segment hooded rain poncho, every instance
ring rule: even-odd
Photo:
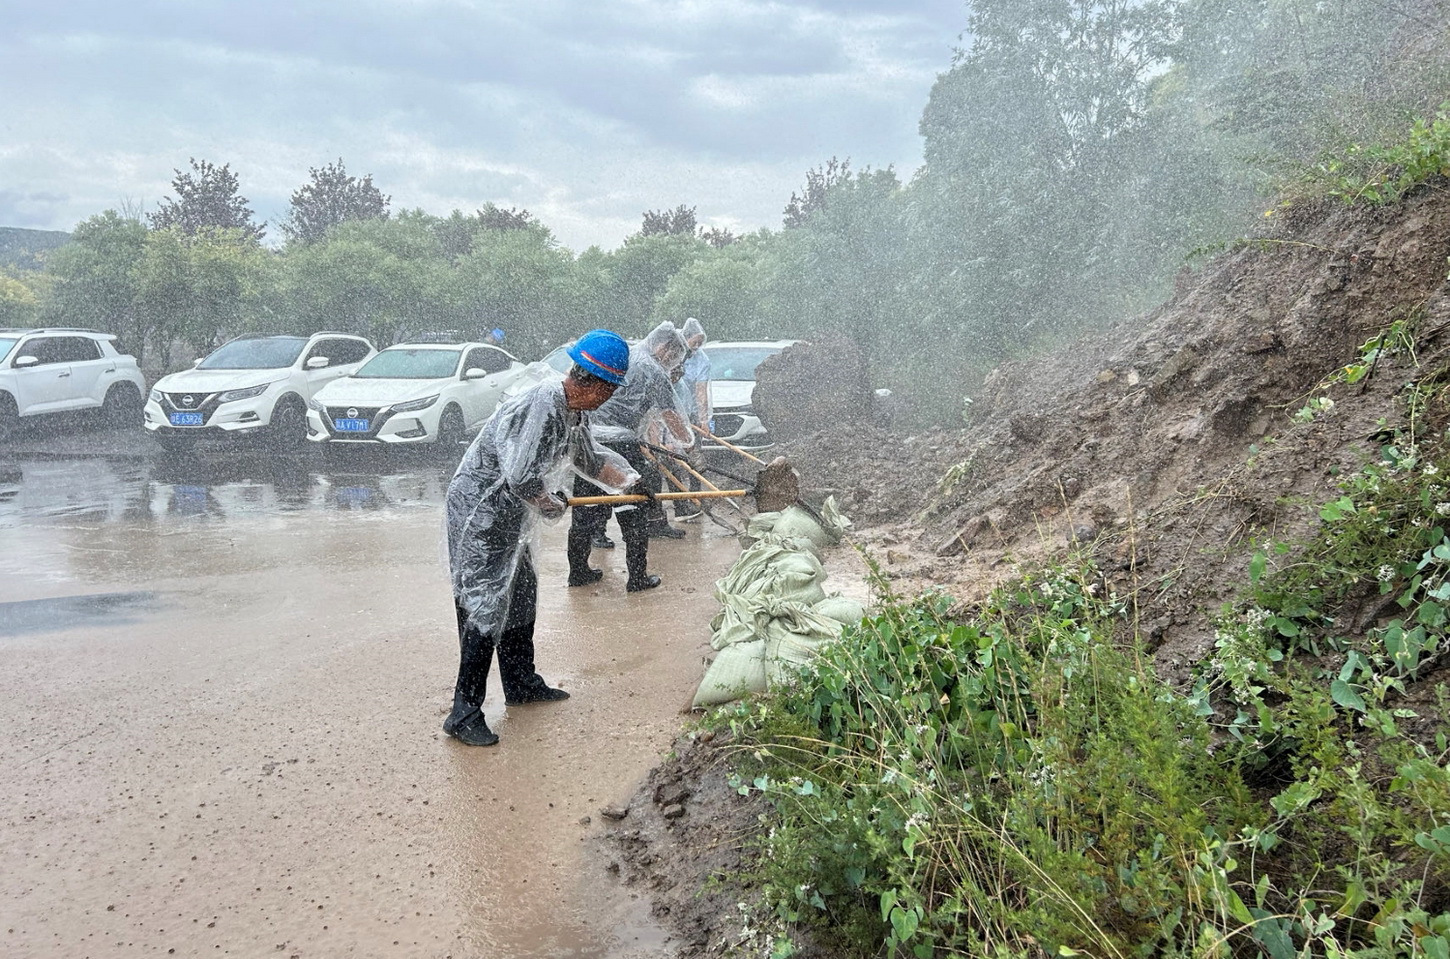
[[[608,492],[617,493],[635,484],[640,477],[621,456],[599,445],[590,435],[588,415],[567,408],[562,380],[539,385],[505,401],[488,420],[465,455],[449,485],[446,500],[447,541],[454,596],[481,633],[498,637],[506,623],[514,576],[521,563],[531,562],[530,551],[540,510],[562,510],[554,491],[569,488],[568,476],[576,473]]]

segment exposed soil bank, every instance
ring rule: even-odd
[[[1033,359],[1003,364],[979,384],[962,384],[973,414],[967,427],[901,436],[858,421],[794,439],[783,450],[814,488],[833,490],[895,590],[907,595],[938,586],[967,601],[1069,547],[1090,552],[1119,595],[1132,598],[1133,626],[1152,652],[1159,677],[1182,684],[1213,643],[1212,618],[1244,585],[1254,544],[1307,528],[1318,520],[1313,506],[1332,497],[1339,478],[1376,456],[1387,430],[1411,425],[1395,398],[1409,379],[1442,384],[1450,375],[1450,301],[1445,284],[1450,242],[1450,197],[1443,178],[1397,206],[1368,210],[1326,205],[1289,211],[1271,235],[1218,258],[1195,276],[1184,275],[1172,300],[1157,309]],[[750,891],[709,881],[740,877],[742,849],[761,828],[761,809],[724,788],[719,734],[708,746],[681,746],[681,758],[655,771],[613,839],[626,883],[652,891],[656,913],[673,928],[678,957],[726,954],[741,930],[733,906]],[[1382,356],[1369,376],[1352,387],[1327,383],[1395,320],[1407,320],[1415,334],[1414,355]],[[661,788],[688,794],[670,819],[656,798]],[[1295,417],[1308,400],[1326,395],[1335,402],[1312,417]],[[1446,422],[1417,422],[1422,437],[1440,434]],[[1450,676],[1443,668],[1420,683],[1427,690]]]

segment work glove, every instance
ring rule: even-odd
[[[656,492],[648,488],[642,483],[636,483],[634,487],[628,491],[632,494],[645,496],[652,506],[658,502]]]
[[[549,494],[543,494],[530,501],[544,519],[549,520],[556,520],[563,516],[567,509],[567,494],[560,492]]]

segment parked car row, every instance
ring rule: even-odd
[[[279,451],[298,451],[310,443],[335,447],[459,444],[474,434],[502,400],[538,383],[565,375],[571,366],[566,343],[527,366],[497,345],[474,342],[405,342],[379,351],[364,337],[334,332],[296,335],[247,335],[232,339],[188,369],[164,376],[148,391],[135,359],[120,350],[113,335],[86,330],[48,328],[0,331],[0,438],[21,421],[60,411],[98,409],[112,426],[140,423],[168,451],[185,451],[199,441],[258,437]],[[705,348],[711,360],[712,434],[730,444],[756,453],[772,442],[750,403],[758,363],[798,341],[712,342]],[[725,448],[707,438],[705,450]]]
[[[141,425],[168,451],[186,451],[199,441],[258,437],[276,450],[300,450],[309,442],[342,446],[384,446],[461,443],[480,427],[525,365],[497,346],[477,342],[400,344],[378,351],[365,337],[328,331],[307,336],[247,335],[233,339],[185,370],[164,376],[148,391],[134,357],[120,351],[113,335],[86,330],[50,328],[0,331],[0,437],[47,414],[98,408],[111,426]]]

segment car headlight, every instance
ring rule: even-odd
[[[162,400],[163,393],[158,389],[153,388],[150,392],[149,397],[150,400],[159,404]]]
[[[394,405],[391,409],[397,413],[413,412],[425,409],[432,405],[439,399],[439,394]]]
[[[255,387],[225,391],[218,398],[218,403],[225,403],[254,398],[263,394],[271,384],[263,384]]]
[[[314,396],[314,397],[307,399],[307,406],[311,409],[322,414],[326,412],[326,408],[321,400]]]

